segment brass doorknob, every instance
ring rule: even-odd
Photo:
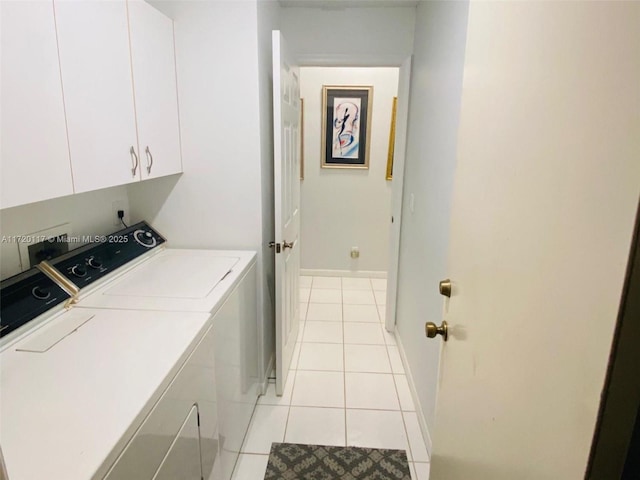
[[[446,321],[443,321],[441,326],[437,326],[434,322],[426,322],[425,327],[425,333],[428,338],[434,338],[438,335],[442,335],[444,341],[448,341],[448,325]]]
[[[446,279],[439,282],[439,290],[440,294],[444,296],[449,297],[451,296],[452,287],[452,283],[450,279]]]

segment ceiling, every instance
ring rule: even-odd
[[[420,0],[279,0],[282,7],[304,7],[313,8],[336,9],[364,7],[416,7]]]

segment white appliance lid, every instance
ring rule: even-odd
[[[39,329],[32,334],[24,341],[20,343],[17,351],[37,353],[44,353],[63,340],[70,335],[74,333],[94,316],[91,312],[81,311],[72,311]]]
[[[194,254],[172,255],[160,255],[151,259],[132,271],[121,280],[104,291],[103,295],[112,296],[160,297],[171,298],[198,299],[205,298],[239,261],[238,257],[199,255],[194,250]]]

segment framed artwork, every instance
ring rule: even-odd
[[[393,169],[394,155],[395,132],[396,128],[396,119],[397,101],[397,97],[393,97],[392,110],[390,131],[387,163],[386,174],[386,180],[392,180]]]
[[[304,99],[300,98],[300,103],[300,153],[299,151],[300,159],[300,180],[304,180]]]
[[[369,169],[370,130],[373,92],[373,86],[323,86],[322,93],[322,159],[321,168],[346,168]]]

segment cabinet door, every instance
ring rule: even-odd
[[[1,191],[0,209],[70,194],[73,190],[66,132],[62,89],[58,59],[53,2],[54,1],[0,2],[1,34],[1,101],[2,105],[1,138]]]
[[[83,192],[128,183],[139,180],[139,166],[134,170],[135,161],[130,151],[133,146],[138,154],[130,57],[126,4],[124,0],[92,1],[55,0],[55,8],[59,42],[60,65],[65,96],[70,152],[75,192]]]
[[[200,459],[201,456],[197,406],[194,405],[190,411],[175,439],[152,480],[200,480],[203,478]]]
[[[111,467],[104,480],[122,480],[164,478],[179,464],[175,462],[184,459],[185,466],[184,476],[177,474],[172,478],[179,480],[190,478],[191,473],[197,473],[207,479],[211,476],[218,455],[219,445],[216,396],[214,347],[215,341],[214,330],[211,326],[186,360],[167,388]],[[192,457],[195,446],[193,441],[195,434],[185,433],[195,429],[184,430],[186,412],[191,411],[194,405],[198,406],[199,427],[198,434],[198,464],[186,461]],[[169,454],[173,447],[178,448]],[[163,475],[158,474],[159,467]]]
[[[142,166],[141,171],[143,179],[182,172],[179,130],[174,43],[173,21],[142,0],[128,0],[130,22],[131,50],[135,95],[137,123]]]

